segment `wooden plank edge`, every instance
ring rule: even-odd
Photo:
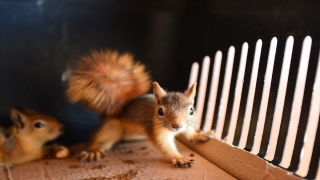
[[[184,144],[204,157],[214,164],[233,176],[239,179],[254,180],[262,179],[275,180],[284,180],[282,179],[291,180],[297,180],[301,179],[301,178],[285,170],[275,166],[261,158],[246,151],[240,149],[236,147],[231,146],[215,138],[211,139],[207,142],[199,142],[195,143],[188,140],[182,136],[178,136],[177,139]]]

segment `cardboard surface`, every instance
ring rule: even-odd
[[[233,147],[222,142],[216,139],[212,139],[205,143],[194,143],[189,141],[182,137],[179,137],[180,142],[181,141],[189,147],[208,159],[213,163],[217,165],[222,169],[231,174],[235,177],[239,179],[250,180],[261,180],[259,179],[268,180],[298,180],[302,178],[300,178],[280,168],[276,167],[255,155],[249,153],[236,147]]]
[[[132,179],[148,179],[185,180],[189,179],[218,180],[234,180],[235,178],[190,149],[178,142],[177,141],[178,148],[183,155],[194,158],[195,162],[194,166],[190,168],[174,168],[169,162],[165,161],[163,157],[159,151],[155,149],[153,145],[148,141],[139,141],[137,142],[125,142],[117,144],[111,151],[107,153],[107,157],[100,162],[86,163],[82,163],[75,158],[70,158],[58,160],[56,159],[45,159],[16,166],[8,171],[0,173],[0,179],[25,180],[80,180],[102,180],[117,179],[121,180]],[[80,152],[84,147],[80,145],[72,148]]]

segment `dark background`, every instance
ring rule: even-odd
[[[66,82],[61,79],[67,68],[72,68],[80,56],[89,54],[93,50],[110,48],[134,54],[136,59],[146,64],[154,80],[158,81],[165,89],[177,91],[181,91],[187,88],[188,81],[191,64],[195,61],[201,62],[204,56],[208,55],[213,58],[217,50],[221,50],[225,54],[230,45],[234,45],[236,49],[236,58],[233,72],[236,72],[239,63],[240,49],[243,42],[249,42],[249,50],[243,96],[246,97],[255,42],[259,39],[263,40],[263,46],[268,45],[272,37],[277,37],[279,42],[278,47],[283,50],[286,38],[290,35],[294,36],[295,42],[300,45],[296,46],[290,73],[292,83],[287,86],[293,89],[295,79],[294,75],[297,71],[302,40],[307,34],[313,38],[313,48],[311,54],[309,78],[306,87],[306,95],[311,93],[319,49],[320,31],[320,1],[307,1],[291,0],[285,1],[269,0],[257,1],[253,0],[209,1],[205,0],[201,1],[191,0],[187,1],[177,0],[154,1],[144,0],[29,0],[0,0],[0,114],[3,124],[6,120],[11,107],[29,107],[41,112],[55,116],[66,125],[66,133],[60,140],[68,145],[88,140],[90,133],[99,125],[99,115],[86,109],[80,104],[71,105],[65,97]],[[258,80],[263,81],[267,58],[268,48],[264,47],[262,51]],[[288,93],[286,99],[287,105],[284,111],[284,122],[282,126],[287,127],[293,93]],[[257,86],[253,118],[257,116],[263,83]],[[280,74],[274,73],[274,79],[270,96],[276,97],[277,84]],[[275,98],[269,100],[267,118],[272,119],[274,108]],[[279,72],[281,68],[281,60],[283,53],[279,52],[275,64],[274,72]],[[254,121],[248,139],[247,149],[251,150],[254,134]],[[259,155],[265,154],[268,136],[265,136],[262,150]],[[241,124],[237,124],[237,135],[234,144],[238,144]],[[309,99],[304,100],[305,107],[302,116],[307,114]],[[235,73],[233,74],[231,87],[235,87]],[[243,118],[243,107],[239,114],[239,119]],[[244,108],[246,98],[242,98],[241,103]],[[286,130],[280,133],[285,139]],[[229,100],[233,98],[233,93],[231,89]],[[221,65],[225,65],[226,55]],[[221,82],[218,89],[221,94]],[[301,125],[306,127],[306,120]],[[270,129],[270,123],[265,126]],[[228,133],[225,127],[224,134]],[[227,112],[231,112],[230,106]],[[226,118],[230,118],[230,113]]]

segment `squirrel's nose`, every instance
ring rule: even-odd
[[[172,128],[174,128],[176,130],[180,129],[182,126],[181,124],[181,126],[177,124],[172,124]]]

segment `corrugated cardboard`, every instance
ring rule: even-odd
[[[127,142],[122,142],[116,145],[107,155],[105,159],[99,162],[87,163],[81,163],[74,155],[85,149],[85,143],[72,148],[74,156],[66,159],[46,159],[15,166],[12,170],[0,172],[0,179],[25,180],[44,180],[48,179],[57,180],[83,180],[136,179],[156,179],[177,180],[181,179],[185,180],[189,179],[226,180],[238,179],[249,180],[295,180],[302,179],[268,163],[264,160],[243,150],[228,145],[216,139],[212,139],[207,142],[201,143],[197,143],[191,142],[182,137],[177,138],[184,144],[177,142],[178,148],[183,155],[194,158],[196,161],[193,167],[189,168],[175,168],[169,163],[164,158],[161,154],[149,141]]]
[[[180,142],[181,141],[189,147],[203,156],[207,159],[235,177],[239,179],[250,180],[295,180],[302,179],[278,167],[276,167],[255,155],[249,153],[236,147],[233,147],[222,142],[217,139],[212,139],[205,143],[197,143],[191,142],[182,137],[179,137]]]
[[[0,172],[0,179],[25,180],[101,180],[109,180],[113,179],[120,180],[138,179],[147,180],[152,179],[159,180],[195,180],[199,179],[210,180],[234,180],[235,178],[195,152],[178,142],[177,143],[178,147],[183,155],[194,158],[196,161],[193,167],[189,168],[175,168],[168,162],[164,160],[164,158],[156,148],[148,141],[140,141],[138,142],[122,142],[116,145],[111,151],[107,153],[107,157],[103,160],[99,162],[87,163],[82,163],[75,158],[59,159],[45,159],[16,166],[12,169],[4,172]],[[85,148],[82,146],[76,146],[74,153],[79,152]]]

